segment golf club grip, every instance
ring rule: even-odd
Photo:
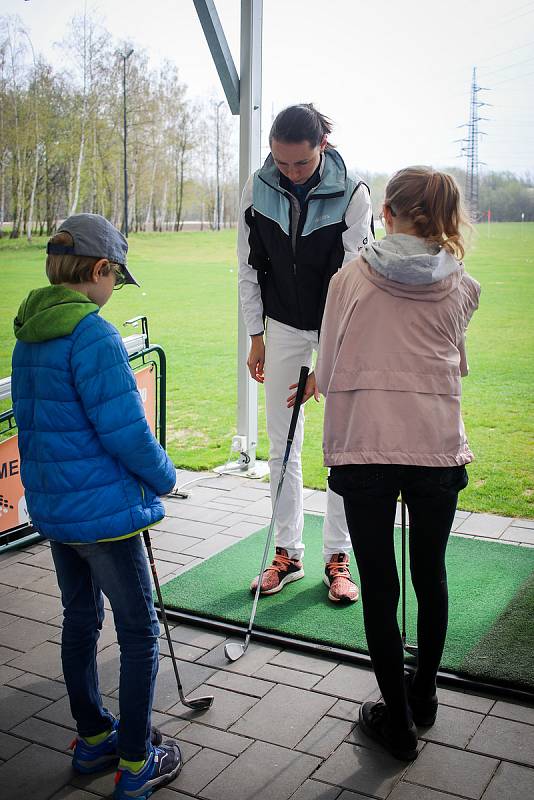
[[[296,395],[288,435],[288,443],[292,443],[297,422],[298,416],[304,393],[309,372],[309,368],[305,366],[302,366],[300,372]]]

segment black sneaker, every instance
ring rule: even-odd
[[[438,707],[438,699],[436,693],[429,697],[422,697],[415,694],[413,690],[413,674],[406,672],[405,679],[408,704],[412,712],[413,720],[416,725],[420,727],[430,727],[435,723]]]
[[[154,746],[158,746],[162,744],[163,738],[161,732],[155,725],[151,725],[151,744]]]
[[[115,789],[113,795],[113,800],[128,800],[132,798],[139,800],[147,800],[155,790],[175,779],[182,768],[182,759],[179,745],[173,740],[166,740],[164,744],[153,748],[143,768],[138,772],[134,773],[126,769],[118,769],[115,778]]]
[[[416,759],[418,754],[417,746],[418,742],[416,726],[412,723],[406,730],[397,731],[393,729],[390,723],[388,710],[385,704],[381,702],[366,702],[360,707],[359,716],[359,724],[362,732],[377,742],[396,758],[405,761],[412,761]]]

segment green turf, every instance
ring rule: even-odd
[[[460,669],[472,675],[478,680],[491,682],[499,679],[502,672],[502,665],[506,663],[506,674],[509,681],[532,691],[534,681],[534,626],[533,622],[534,604],[534,574],[531,574],[517,593],[513,602],[508,605],[492,627],[461,663]]]
[[[120,327],[126,318],[147,313],[153,341],[162,344],[168,356],[168,449],[176,465],[194,469],[210,468],[227,460],[236,417],[237,275],[234,230],[215,232],[148,233],[130,235],[130,265],[143,288],[128,287],[114,295],[103,314]],[[481,225],[467,257],[467,267],[482,284],[481,306],[468,331],[468,352],[471,374],[464,382],[464,417],[476,460],[470,468],[470,485],[460,496],[461,509],[534,518],[534,360],[532,356],[534,341],[534,280],[534,223],[501,223],[492,225],[490,237]],[[12,319],[22,298],[31,288],[44,284],[44,239],[14,241],[0,239],[0,378],[9,374],[13,342]],[[305,485],[324,489],[326,472],[322,465],[321,435],[323,403],[306,405],[307,420],[303,464]],[[259,457],[267,458],[263,392],[259,389]]]
[[[452,536],[447,551],[450,603],[448,636],[442,662],[443,669],[510,682],[534,689],[533,652],[534,635],[532,631],[534,549]],[[279,594],[260,599],[256,619],[257,627],[297,638],[358,651],[366,651],[361,602],[350,606],[337,606],[327,600],[327,590],[322,581],[324,565],[322,557],[322,517],[306,514],[305,519],[305,578],[287,586]],[[162,589],[165,607],[247,625],[251,609],[252,596],[248,590],[248,584],[261,562],[266,532],[262,530],[239,542],[167,583]],[[415,596],[408,580],[407,603],[407,640],[415,641]],[[496,648],[491,670],[484,673],[480,665],[494,644]],[[513,662],[506,657],[509,642],[514,641]],[[396,530],[397,559],[400,564],[400,531]],[[530,592],[522,595],[522,585],[530,580]],[[526,631],[521,638],[516,637],[517,630]],[[353,564],[353,576],[358,580],[357,570]]]

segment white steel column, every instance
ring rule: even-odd
[[[250,174],[260,167],[261,141],[262,49],[262,22],[263,0],[242,0],[241,5],[240,89],[240,137],[239,182],[240,195]],[[238,435],[246,437],[245,453],[239,456],[240,467],[255,472],[258,424],[257,401],[257,384],[250,376],[246,362],[250,344],[239,302],[238,303],[238,362],[237,366],[238,388],[237,429]]]
[[[241,40],[240,77],[237,73],[216,8],[214,0],[193,0],[232,114],[240,114],[239,179],[240,196],[248,176],[261,166],[261,148],[262,30],[263,0],[241,0]],[[237,409],[237,433],[232,440],[232,450],[238,454],[238,460],[217,468],[221,472],[235,472],[248,477],[259,477],[268,473],[268,464],[256,461],[257,435],[257,383],[251,379],[246,363],[250,344],[238,299],[238,342],[237,365],[238,398]]]

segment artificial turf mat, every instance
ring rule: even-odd
[[[441,668],[480,680],[507,683],[534,692],[534,548],[452,536],[447,551],[447,565],[449,584],[449,626]],[[347,606],[337,606],[327,600],[327,588],[322,581],[324,566],[322,555],[322,517],[308,514],[305,518],[305,577],[286,586],[282,592],[259,600],[255,627],[296,638],[367,653],[363,623],[361,602]],[[165,607],[223,621],[247,625],[251,611],[252,597],[247,586],[260,567],[267,529],[262,529],[170,581],[161,588]],[[416,601],[411,585],[408,580],[407,595],[407,641],[416,641]],[[400,575],[400,529],[396,529],[396,549]],[[351,572],[358,583],[357,566],[352,562]]]

